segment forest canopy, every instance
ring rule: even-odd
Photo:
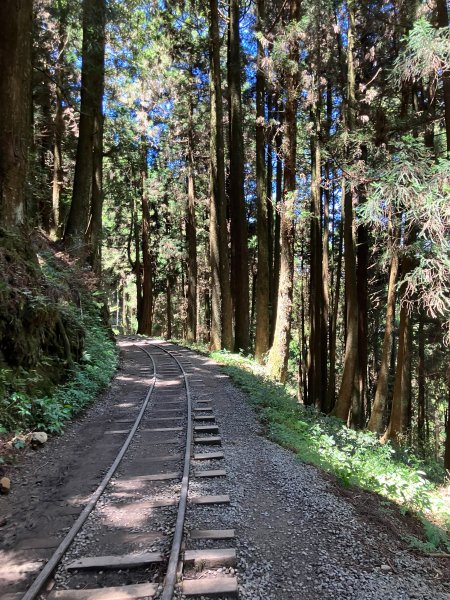
[[[449,367],[450,281],[450,34],[446,0],[312,0],[243,1],[59,0],[3,0],[0,8],[1,104],[9,109],[0,116],[0,224],[3,243],[15,246],[15,259],[39,266],[31,246],[26,258],[17,246],[39,234],[92,277],[92,287],[104,290],[115,331],[171,338],[253,356],[270,378],[296,387],[299,402],[398,444],[412,444],[422,457],[434,457],[450,468],[450,371]],[[68,318],[53,335],[61,337],[60,354],[70,354],[62,332],[71,327]],[[8,364],[7,330],[2,328],[2,363]]]

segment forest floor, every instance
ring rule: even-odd
[[[265,439],[264,433],[244,395],[210,358],[193,354],[191,360],[201,374],[205,389],[210,393],[222,437],[227,477],[222,484],[232,499],[223,524],[235,529],[238,560],[237,572],[241,598],[250,600],[327,599],[418,599],[443,600],[450,597],[450,559],[426,557],[406,544],[405,536],[420,535],[420,524],[412,518],[403,516],[398,508],[375,495],[355,488],[345,488],[332,477],[309,465],[299,462],[292,453]],[[63,435],[51,439],[41,450],[28,452],[9,473],[12,483],[10,495],[0,497],[0,599],[9,598],[5,593],[21,592],[78,515],[84,502],[114,458],[116,449],[112,443],[105,443],[104,431],[110,426],[108,415],[112,403],[135,392],[127,378],[127,371],[130,367],[129,346],[123,345],[119,369],[109,389],[80,417],[70,424]]]

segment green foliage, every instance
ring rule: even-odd
[[[85,348],[81,362],[75,365],[67,382],[62,385],[57,386],[47,395],[39,397],[31,397],[27,394],[22,392],[13,392],[9,398],[0,399],[0,432],[25,430],[30,429],[46,431],[50,433],[60,433],[66,421],[72,417],[90,402],[100,390],[108,384],[117,364],[117,354],[115,346],[101,321],[95,306],[91,306],[81,317],[81,324],[86,331]]]
[[[405,48],[399,55],[394,64],[393,75],[394,79],[399,82],[404,81],[416,81],[422,78],[437,76],[441,73],[450,70],[450,57],[449,28],[442,28],[438,29],[434,28],[430,22],[423,18],[415,22],[411,30],[408,35],[404,40],[405,44]]]
[[[450,311],[449,295],[450,267],[450,258],[448,240],[448,230],[450,225],[449,186],[450,161],[446,159],[436,161],[422,142],[410,136],[405,136],[396,146],[392,153],[381,154],[379,164],[370,187],[367,201],[358,208],[358,215],[362,222],[371,228],[381,244],[387,244],[388,252],[411,256],[414,265],[398,284],[403,286],[402,301],[421,305],[432,318],[443,317],[449,319]]]
[[[296,453],[301,460],[315,465],[337,476],[344,485],[355,485],[379,494],[397,503],[405,510],[412,510],[420,514],[431,515],[450,526],[450,509],[440,497],[436,484],[442,482],[445,476],[442,468],[435,464],[431,468],[406,450],[396,450],[389,444],[381,444],[374,434],[350,429],[337,419],[319,414],[315,409],[298,404],[293,394],[284,387],[266,378],[261,368],[250,360],[237,355],[219,352],[212,354],[212,358],[225,365],[225,370],[248,395],[250,402],[265,425],[271,439]]]
[[[412,547],[417,549],[424,553],[432,553],[440,550],[447,553],[450,553],[450,541],[448,536],[444,530],[426,519],[422,518],[421,520],[424,530],[426,541],[424,542],[415,536],[411,535],[404,536],[404,538]]]

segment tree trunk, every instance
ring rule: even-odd
[[[378,434],[382,433],[384,426],[384,421],[386,410],[388,391],[389,370],[392,348],[395,313],[395,291],[398,272],[398,257],[395,251],[391,259],[386,309],[386,321],[381,360],[378,375],[375,396],[368,425],[368,429]]]
[[[445,426],[446,436],[444,452],[444,467],[448,472],[450,469],[450,373],[448,373],[447,389],[448,401],[448,405],[446,413]]]
[[[2,75],[0,86],[0,165],[0,227],[13,228],[25,223],[27,211],[26,206],[26,183],[30,137],[31,93],[31,82],[32,12],[33,4],[32,0],[1,0],[0,5],[0,71]]]
[[[79,132],[75,168],[72,200],[65,231],[65,242],[67,247],[80,257],[86,259],[89,255],[89,241],[87,237],[93,186],[98,186],[98,181],[94,183],[94,139],[99,133],[98,106],[102,99],[97,96],[102,93],[102,86],[98,86],[104,67],[104,46],[105,0],[83,0],[83,33],[82,56],[81,94]],[[96,164],[96,176],[98,173],[98,164]]]
[[[343,226],[341,219],[339,226],[339,243],[335,279],[335,290],[333,300],[333,305],[330,323],[330,341],[329,360],[330,364],[329,369],[329,375],[327,391],[327,405],[331,411],[335,405],[336,395],[336,351],[337,329],[342,273],[343,239]],[[345,193],[344,188],[344,182],[342,188],[342,193]]]
[[[419,317],[418,340],[418,357],[417,376],[418,394],[417,398],[418,408],[417,419],[418,447],[421,454],[424,457],[425,445],[425,416],[426,396],[425,373],[425,347],[423,313],[420,312]]]
[[[353,194],[352,190],[347,190],[343,196],[344,234],[345,291],[346,297],[346,338],[343,375],[338,397],[336,404],[332,412],[333,415],[347,422],[351,405],[358,357],[358,309],[356,263],[356,256],[353,226],[354,219],[353,210]],[[355,122],[355,80],[354,59],[353,55],[354,47],[355,13],[354,0],[349,0],[348,5],[349,17],[348,21],[347,66],[347,127],[350,132],[354,130]]]
[[[270,321],[270,341],[269,345],[272,345],[274,336],[277,310],[278,292],[279,284],[281,251],[280,246],[280,209],[282,200],[283,184],[283,162],[281,154],[282,142],[281,124],[283,121],[283,112],[282,107],[278,104],[278,114],[279,130],[275,136],[276,158],[276,193],[275,202],[276,206],[275,215],[274,240],[273,249],[274,260],[273,267],[273,276],[272,297],[270,301],[271,310]]]
[[[63,82],[62,66],[64,54],[65,41],[63,40],[65,26],[60,24],[58,52],[58,60],[55,68],[56,90],[56,104],[54,120],[53,163],[52,204],[52,214],[53,228],[52,233],[54,237],[58,237],[60,233],[60,223],[61,201],[64,174],[63,169],[63,160],[62,145],[65,127],[63,115],[63,102],[61,89]]]
[[[352,408],[351,423],[354,428],[361,429],[365,426],[367,406],[367,379],[368,357],[368,326],[367,303],[368,277],[368,260],[369,252],[367,227],[363,224],[359,224],[357,228],[357,286],[358,308],[358,362],[356,370]],[[359,204],[365,197],[365,190],[361,190],[359,196]]]
[[[192,96],[193,90],[190,90],[189,109],[188,138],[188,194],[186,224],[186,237],[188,257],[187,262],[187,326],[186,337],[188,342],[193,342],[197,340],[197,278],[198,274],[197,257],[197,235],[196,226],[195,203],[194,152],[193,125],[193,103]]]
[[[323,342],[323,337],[328,332],[322,331],[323,305],[323,262],[323,250],[321,224],[321,157],[320,138],[321,134],[320,127],[320,105],[316,105],[313,109],[312,114],[313,127],[311,137],[311,208],[310,231],[310,327],[308,381],[309,398],[307,403],[315,406],[318,410],[322,410],[326,402],[326,374],[322,372],[323,364],[322,358]]]
[[[265,136],[264,129],[265,125],[264,112],[264,75],[262,71],[262,63],[264,56],[264,51],[261,40],[258,40],[257,68],[256,79],[256,175],[257,209],[258,272],[256,282],[256,321],[255,344],[255,358],[261,364],[269,348],[269,247],[268,214],[267,209],[265,171]],[[257,23],[256,27],[258,32],[262,31],[265,15],[264,0],[257,0]]]
[[[295,168],[296,164],[297,128],[297,99],[299,79],[299,70],[286,72],[286,91],[284,153],[284,180],[283,197],[280,209],[280,237],[281,241],[280,270],[274,342],[269,354],[268,365],[268,372],[275,379],[281,382],[286,380],[288,364],[291,324],[294,262],[294,216],[296,192]],[[299,41],[295,38],[289,41],[289,58],[296,66],[299,59]],[[298,22],[300,15],[300,0],[290,0],[290,23]]]
[[[247,352],[249,347],[249,284],[248,261],[248,240],[247,223],[244,190],[244,166],[245,162],[242,125],[241,78],[239,15],[239,0],[230,0],[229,51],[228,75],[230,102],[230,166],[229,189],[231,225],[231,275],[233,298],[235,331],[234,340],[234,348],[236,352],[242,351]]]
[[[152,332],[153,300],[153,269],[150,245],[151,223],[151,218],[146,186],[148,177],[147,150],[146,142],[142,139],[141,144],[141,197],[142,219],[141,231],[142,239],[142,296],[140,313],[138,316],[138,333],[141,334],[151,336]]]
[[[96,13],[98,30],[96,34],[95,49],[95,68],[92,74],[93,117],[93,155],[92,159],[93,163],[89,236],[89,255],[88,260],[97,276],[101,275],[102,223],[103,193],[103,136],[104,126],[103,103],[105,71],[104,65],[105,59],[105,0],[98,0]]]
[[[166,339],[170,340],[172,337],[172,277],[173,276],[169,275],[166,280]]]
[[[409,325],[410,319],[408,314],[407,307],[403,304],[400,310],[400,319],[398,339],[398,344],[395,379],[390,418],[387,429],[383,437],[383,441],[390,440],[400,443],[406,431],[407,412],[408,402],[408,359]]]
[[[211,287],[211,336],[210,345],[212,350],[223,348],[231,350],[233,346],[232,341],[232,307],[229,272],[228,241],[226,217],[225,174],[222,93],[220,70],[220,43],[217,0],[210,0],[210,28],[209,32],[210,48],[210,94],[211,112],[210,179],[211,196],[210,205],[210,228],[209,233],[210,243]]]

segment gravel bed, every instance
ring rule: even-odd
[[[450,584],[444,577],[442,564],[433,559],[415,555],[397,536],[372,521],[366,522],[355,509],[354,505],[336,491],[337,487],[316,468],[302,463],[290,452],[264,438],[253,411],[246,403],[245,396],[211,359],[192,354],[194,366],[206,385],[205,391],[194,395],[199,399],[210,398],[222,438],[222,447],[198,448],[202,452],[224,450],[225,460],[205,461],[199,468],[226,468],[228,477],[203,481],[193,480],[190,489],[191,494],[230,494],[231,506],[189,507],[187,514],[186,528],[235,528],[237,537],[233,544],[216,542],[207,547],[236,547],[238,559],[237,570],[241,600],[335,599],[384,600],[422,599],[441,600],[450,599]],[[206,547],[188,540],[187,548]]]

